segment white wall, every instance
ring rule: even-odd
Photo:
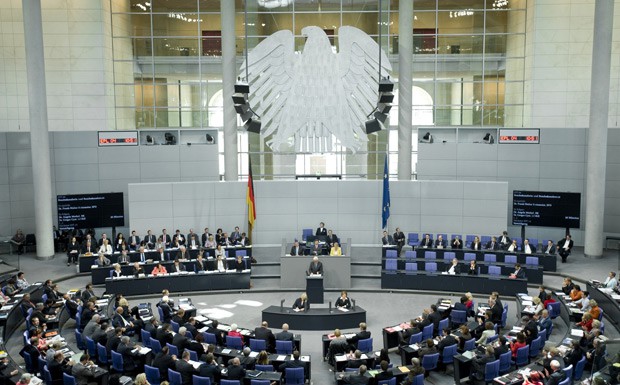
[[[351,238],[354,244],[375,244],[380,241],[381,232],[382,181],[255,181],[257,216],[253,237],[254,244],[280,244],[282,237],[291,240],[300,236],[303,228],[316,228],[321,220],[342,239]],[[399,181],[390,183],[391,203],[390,232],[398,225],[404,232],[446,232],[452,234],[498,234],[506,227],[507,183],[500,182],[428,181]],[[129,185],[130,228],[143,235],[149,228],[157,235],[164,228],[186,232],[190,227],[201,233],[206,226],[213,232],[219,227],[230,233],[235,225],[247,231],[246,182],[188,182],[184,183],[142,183]]]

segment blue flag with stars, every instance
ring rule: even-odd
[[[388,157],[386,153],[384,168],[383,177],[383,194],[382,217],[382,227],[384,230],[387,226],[387,224],[390,214],[390,197],[389,184],[388,161]]]

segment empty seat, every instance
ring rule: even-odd
[[[425,271],[434,272],[438,271],[437,270],[437,263],[435,262],[426,262],[425,265]]]
[[[417,245],[419,242],[419,237],[418,233],[408,233],[408,236],[407,241],[408,245],[413,246]]]
[[[397,267],[397,260],[395,259],[387,259],[385,262],[385,270],[390,271],[394,271],[398,270]]]
[[[495,254],[484,254],[484,261],[487,262],[497,262]]]
[[[436,252],[434,251],[425,251],[424,258],[427,259],[436,259]]]
[[[386,251],[386,258],[396,258],[398,257],[397,250],[389,249],[387,250]]]
[[[494,275],[498,276],[501,275],[501,267],[497,266],[489,266],[488,269],[488,274],[490,275]]]
[[[451,260],[456,257],[454,252],[450,252],[446,251],[445,253],[444,251],[444,260]]]
[[[505,255],[504,260],[505,264],[506,263],[516,264],[517,262],[517,256],[515,255]]]
[[[412,271],[416,271],[418,270],[416,262],[409,262],[405,264],[405,270],[410,272]]]
[[[464,253],[464,260],[467,261],[476,260],[476,254],[474,253]]]
[[[539,264],[539,258],[537,257],[526,257],[526,262],[524,263],[528,266],[538,266]]]
[[[415,259],[416,257],[416,252],[410,250],[405,252],[405,259],[408,260]]]

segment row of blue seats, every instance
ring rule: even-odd
[[[419,250],[415,251],[405,251],[405,259],[417,259],[421,258],[434,260],[437,259],[437,255],[436,251],[424,250]],[[539,265],[539,257],[534,256],[530,257],[526,257],[526,265],[536,266]],[[497,254],[485,253],[484,256],[484,262],[497,262]],[[504,255],[504,263],[517,263],[517,255]],[[443,260],[451,260],[456,257],[455,252],[446,251],[443,254]],[[386,258],[398,258],[397,250],[390,249],[386,251]],[[476,253],[464,253],[464,261],[476,260]]]
[[[398,271],[397,260],[395,259],[386,259],[386,263],[385,268],[386,271]],[[438,270],[436,262],[424,262],[423,264],[424,270],[422,271],[433,272],[437,272]],[[487,274],[492,275],[501,276],[501,266],[488,266]],[[418,262],[406,262],[405,265],[405,271],[418,271]],[[480,267],[478,267],[478,274],[480,274]]]

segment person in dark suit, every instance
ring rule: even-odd
[[[362,359],[362,352],[359,350],[355,350],[352,357],[351,358],[349,353],[347,356],[347,362],[345,367],[348,368],[357,369],[362,365],[366,363],[366,360]]]
[[[109,357],[111,355],[111,351],[117,351],[118,345],[120,344],[123,331],[121,327],[117,327],[115,328],[114,329],[114,333],[108,340],[106,344],[106,349],[108,353]]]
[[[445,271],[449,274],[452,275],[460,275],[461,273],[461,268],[459,264],[459,262],[457,258],[453,258],[451,264],[447,267]]]
[[[167,323],[171,320],[174,314],[174,310],[173,310],[168,302],[168,296],[163,296],[161,301],[156,305],[162,310],[163,316],[163,320],[160,321]]]
[[[552,372],[548,379],[547,380],[546,385],[557,385],[566,379],[566,373],[562,370],[559,361],[555,360],[551,360],[550,365]]]
[[[245,377],[246,373],[245,369],[241,366],[240,358],[236,357],[232,359],[231,365],[228,366],[227,375],[227,379],[230,380],[241,380]]]
[[[214,334],[216,338],[216,345],[220,346],[224,345],[224,337],[222,332],[218,328],[219,324],[219,320],[213,320],[211,324],[207,328],[207,333]]]
[[[536,253],[536,246],[529,243],[529,239],[525,239],[524,241],[523,248],[523,252],[527,254],[531,254]]]
[[[275,337],[272,331],[268,328],[268,324],[266,321],[262,321],[261,326],[255,328],[255,339],[265,340],[266,342],[267,351],[271,352],[275,352]]]
[[[186,328],[187,332],[191,333],[191,335],[195,338],[199,333],[197,332],[196,323],[197,323],[195,318],[191,316],[190,316],[186,323],[183,326]]]
[[[446,248],[447,245],[446,240],[443,239],[443,235],[439,234],[434,244],[435,248]]]
[[[325,224],[322,222],[320,222],[320,224],[318,228],[316,229],[315,236],[326,236],[327,234],[327,229],[325,228]]]
[[[135,262],[134,265],[132,272],[132,275],[136,278],[137,278],[141,275],[145,275],[145,272],[141,265],[140,266],[139,262]]]
[[[503,231],[502,235],[499,236],[498,239],[500,246],[501,249],[506,250],[507,250],[510,245],[512,244],[512,240],[511,239],[508,235],[507,231]]]
[[[496,237],[492,237],[490,241],[488,243],[487,241],[486,248],[488,250],[499,250],[500,246],[498,242]]]
[[[278,367],[278,371],[283,372],[285,377],[287,367],[288,368],[298,368],[300,367],[304,369],[304,379],[307,380],[309,375],[308,370],[306,363],[300,360],[300,352],[296,350],[293,353],[293,360],[288,360],[283,363]]]
[[[172,344],[173,339],[173,335],[171,331],[172,329],[170,324],[166,323],[164,323],[156,332],[156,337],[155,337],[160,343],[162,347],[166,345],[166,343],[170,343]]]
[[[131,234],[128,240],[128,245],[130,250],[137,250],[140,244],[140,238],[137,234],[135,230],[133,230],[132,229]]]
[[[246,370],[254,370],[256,362],[255,358],[250,356],[252,352],[250,348],[246,346],[243,350],[241,355],[237,357],[239,360],[241,367],[245,369]],[[232,365],[234,358],[228,361],[228,366]]]
[[[151,366],[157,367],[160,373],[160,378],[164,381],[168,381],[168,369],[176,370],[175,362],[178,358],[169,354],[169,349],[166,345],[162,345],[162,350],[158,353],[156,355],[152,362]]]
[[[368,385],[370,378],[366,376],[367,368],[366,364],[359,367],[359,373],[351,373],[347,376],[342,375],[341,379],[344,383],[352,385]]]
[[[78,303],[69,296],[66,292],[63,296],[64,302],[64,304],[68,311],[71,318],[75,318],[76,315],[79,307]]]
[[[459,236],[455,236],[455,237],[451,242],[451,248],[454,249],[461,249],[463,248],[463,244]]]
[[[346,309],[350,309],[351,307],[351,302],[347,295],[347,292],[343,290],[342,292],[341,290],[341,296],[337,299],[335,303],[335,307],[338,309],[342,308]]]
[[[201,245],[204,247],[210,236],[212,236],[213,235],[209,232],[209,228],[207,226],[204,230],[203,234],[201,236]]]
[[[158,329],[159,325],[159,322],[156,317],[152,317],[145,325],[144,329],[148,332],[149,332],[152,338],[156,338],[156,333]]]
[[[491,361],[495,360],[494,349],[490,344],[485,349],[485,353],[481,356],[476,356],[472,361],[472,370],[470,374],[470,381],[477,381],[484,380],[484,376],[486,364]]]
[[[478,268],[476,260],[471,260],[468,269],[468,275],[478,275]]]
[[[515,271],[512,273],[511,273],[509,277],[514,279],[515,278],[524,279],[526,278],[526,274],[524,269],[523,269],[519,263],[515,264]]]
[[[567,258],[570,254],[574,243],[570,234],[567,234],[566,237],[561,240],[557,242],[557,246],[558,252],[562,259],[562,263],[566,262]]]
[[[278,333],[276,333],[274,337],[276,341],[289,341],[294,342],[294,334],[289,332],[289,325],[285,322],[282,326],[282,331]]]
[[[459,302],[455,303],[453,309],[454,310],[463,311],[467,312],[467,309],[466,304],[468,300],[467,296],[461,296]]]
[[[136,348],[135,344],[131,342],[129,336],[123,336],[121,339],[121,343],[118,345],[117,352],[122,355],[123,360],[124,372],[133,372],[137,370],[141,371],[140,368],[141,365],[138,352],[134,352],[135,347]]]
[[[323,267],[322,262],[320,262],[318,257],[316,256],[315,256],[309,267],[308,272],[309,275],[323,275]]]
[[[388,234],[388,232],[384,230],[383,232],[382,243],[384,245],[393,245],[395,244],[394,240],[392,236]]]
[[[186,337],[186,333],[187,329],[183,326],[179,328],[179,332],[174,335],[172,340],[172,344],[176,346],[178,350],[179,354],[182,354],[189,346],[190,341],[188,337]]]
[[[380,365],[381,371],[375,375],[375,379],[377,383],[380,381],[387,380],[389,380],[394,377],[392,373],[388,371],[389,363],[383,359],[380,363]]]
[[[478,251],[482,250],[482,245],[478,236],[476,236],[470,245],[470,249]]]
[[[307,293],[302,293],[300,297],[296,299],[293,305],[293,310],[296,311],[305,311],[309,309],[310,307],[307,297]]]
[[[71,374],[72,365],[68,365],[67,361],[65,361],[64,354],[61,352],[55,352],[53,361],[48,365],[48,369],[52,380],[52,385],[63,385],[63,373]]]
[[[203,255],[203,251],[200,251],[196,259],[195,264],[196,271],[199,272],[205,271],[207,270],[207,266],[204,260]]]
[[[326,242],[329,248],[331,248],[334,244],[335,243],[340,243],[340,241],[336,234],[333,234],[332,230],[330,228],[327,233]]]
[[[430,234],[425,234],[425,237],[420,241],[419,246],[423,248],[429,248],[433,247],[434,243],[431,237],[430,238]]]
[[[77,263],[78,258],[81,248],[75,237],[74,238],[73,236],[71,240],[67,246],[67,266],[68,266],[72,263],[78,264]]]
[[[298,240],[295,240],[292,247],[290,251],[290,255],[293,256],[298,256],[303,255],[303,251],[300,245]]]
[[[458,342],[455,337],[450,334],[451,333],[449,328],[445,328],[442,332],[442,337],[441,341],[437,344],[437,349],[440,354],[443,354],[443,350],[448,346],[451,346],[458,343]]]
[[[367,330],[367,324],[364,322],[360,322],[359,327],[360,331],[355,334],[350,340],[352,344],[356,347],[358,342],[365,339],[371,338],[371,332]]]
[[[501,324],[501,320],[503,311],[503,309],[501,305],[495,298],[491,297],[492,298],[489,298],[488,304],[490,307],[491,314],[491,318],[490,320],[495,324]]]
[[[324,250],[322,246],[320,244],[318,239],[315,239],[313,244],[310,249],[309,252],[310,255],[314,255],[316,256],[324,254]]]
[[[75,363],[72,367],[71,373],[75,377],[77,385],[86,385],[90,382],[94,382],[94,370],[96,366],[90,359],[89,354],[83,354],[80,358],[79,363]]]
[[[182,353],[182,358],[177,360],[175,363],[176,371],[180,373],[182,378],[182,385],[191,385],[193,381],[193,375],[199,372],[188,362],[190,358],[190,352],[186,351]]]
[[[184,264],[182,263],[177,259],[175,259],[174,262],[173,267],[172,265],[170,273],[181,272],[185,272],[186,270],[186,268]]]
[[[403,232],[397,227],[395,230],[393,237],[393,240],[397,246],[398,254],[399,256],[406,242],[406,238]]]
[[[422,341],[421,346],[421,347],[418,351],[418,356],[421,361],[425,355],[434,354],[438,352],[437,347],[436,347],[433,339],[430,338],[425,341]]]
[[[219,381],[220,376],[220,372],[219,367],[217,363],[213,354],[211,353],[206,354],[205,363],[198,368],[200,377],[207,377],[211,379],[211,384],[215,383],[215,381]]]
[[[437,335],[439,324],[442,318],[441,315],[438,310],[437,306],[435,304],[431,304],[431,312],[428,316],[428,320],[434,325],[434,335]]]
[[[154,249],[157,241],[157,237],[153,234],[151,230],[149,229],[142,242],[145,247],[150,250]]]
[[[162,233],[160,236],[163,245],[165,249],[167,249],[171,247],[171,238],[169,234],[168,236],[166,229],[162,229]]]
[[[507,341],[507,340],[506,336],[500,335],[497,341],[493,344],[494,348],[495,359],[499,359],[500,355],[510,351],[510,346]]]
[[[548,245],[544,246],[543,251],[545,255],[555,255],[556,251],[556,247],[551,240],[548,240],[547,244]]]

